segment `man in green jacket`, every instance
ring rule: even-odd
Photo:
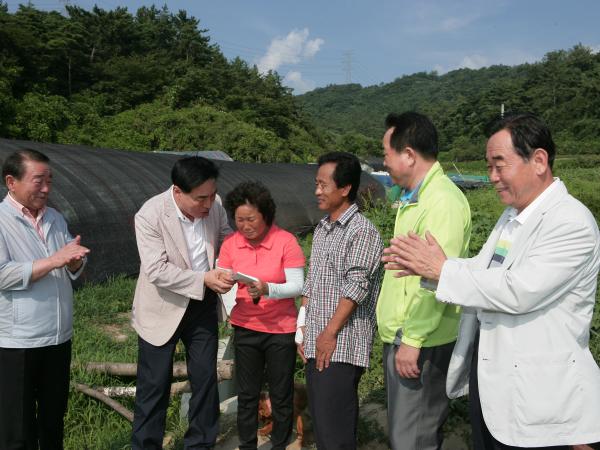
[[[386,384],[390,443],[393,450],[434,450],[442,447],[442,427],[448,415],[448,400],[445,391],[447,369],[457,335],[460,309],[455,306],[437,302],[431,285],[424,279],[418,277],[396,278],[394,272],[386,271],[377,306],[378,331],[384,344],[383,364]],[[471,228],[470,208],[464,195],[445,174],[437,159],[438,149],[437,131],[429,118],[414,112],[407,112],[399,115],[391,114],[386,118],[386,132],[383,138],[384,164],[394,182],[404,189],[395,223],[394,236],[412,231],[423,237],[427,231],[434,234],[448,256],[467,257]]]

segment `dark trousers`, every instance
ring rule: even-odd
[[[68,402],[71,352],[71,340],[61,344],[46,347],[22,349],[0,348],[0,450],[32,450],[36,449],[51,450],[63,448],[63,424]]]
[[[472,429],[473,450],[513,450],[525,448],[526,447],[517,447],[504,444],[498,441],[492,436],[487,427],[483,416],[479,394],[477,373],[478,357],[479,331],[478,331],[475,338],[473,356],[471,367],[469,382],[469,412]],[[528,450],[569,450],[571,446],[551,446],[549,447],[534,447],[536,448],[527,447]]]
[[[418,360],[418,366],[421,372],[419,378],[402,378],[395,369],[395,357],[398,346],[391,344],[384,344],[383,360],[387,401],[388,423],[390,444],[393,450],[438,450],[442,448],[443,436],[442,430],[449,413],[449,402],[446,392],[446,380],[449,363],[454,346],[454,342],[438,346],[421,348]]]
[[[242,327],[235,327],[234,341],[235,345],[235,366],[238,389],[238,411],[237,416],[238,434],[240,441],[239,450],[257,449],[258,407],[259,398],[266,366],[266,374],[272,411],[273,429],[271,436],[272,449],[277,450],[284,449],[290,440],[293,423],[293,408],[294,374],[296,355],[296,346],[294,340],[294,333],[278,334],[264,333],[247,329]]]
[[[332,362],[327,369],[320,372],[316,369],[315,359],[310,358],[306,365],[306,379],[310,413],[312,417],[316,443],[318,450],[356,449],[357,443],[358,406],[358,385],[365,368],[349,364]]]
[[[179,326],[169,341],[161,346],[155,346],[138,337],[138,363],[135,407],[132,437],[132,449],[148,450],[161,449],[165,427],[166,413],[169,402],[170,388],[172,377],[173,357],[177,342],[181,339],[185,347],[188,376],[192,391],[188,412],[189,426],[184,437],[184,445],[186,449],[196,449],[214,447],[218,431],[219,400],[217,386],[216,363],[218,340],[216,294],[207,289],[204,301],[191,300]]]

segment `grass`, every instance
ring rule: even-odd
[[[84,286],[76,291],[72,380],[94,386],[133,386],[136,380],[88,373],[83,370],[82,365],[90,361],[135,362],[137,353],[137,336],[127,325],[136,281],[125,277],[116,277],[104,284]],[[72,390],[65,425],[65,448],[75,450],[128,449],[131,425],[118,414],[96,400]],[[583,164],[577,157],[557,160],[555,172],[567,185],[571,193],[587,205],[598,220],[600,216],[600,179],[598,175],[599,159],[585,159]],[[466,193],[471,206],[473,222],[473,230],[470,248],[472,254],[476,253],[484,242],[504,207],[498,201],[492,189],[486,188]],[[363,403],[385,403],[385,393],[382,364],[382,343],[376,337],[371,359],[371,366],[363,375],[359,388],[359,395]],[[369,209],[366,214],[379,229],[385,241],[393,234],[394,211],[386,206]],[[182,439],[186,426],[179,421],[179,397],[171,401],[167,416],[167,431],[174,436],[172,448],[183,448]],[[466,400],[451,401],[451,414],[446,429],[463,429],[467,418]],[[590,345],[596,361],[600,361],[600,302],[596,301]],[[372,421],[361,421],[359,428],[359,442],[364,443],[381,438],[381,433]],[[476,174],[485,174],[485,165],[482,161],[459,164],[460,171]],[[306,255],[310,253],[311,235],[300,240]],[[296,372],[297,378],[303,380],[304,376],[302,364],[299,360]],[[183,348],[178,348],[175,359],[184,360]],[[133,400],[120,400],[128,408],[133,409]],[[221,334],[227,334],[227,329],[222,327]],[[115,333],[120,335],[120,340],[114,340]]]
[[[71,377],[72,381],[93,386],[135,386],[135,379],[88,373],[82,367],[84,363],[93,361],[114,362],[137,362],[137,334],[128,326],[135,281],[125,277],[116,277],[101,285],[88,285],[76,291],[72,370]],[[69,401],[69,406],[65,426],[65,449],[81,450],[126,449],[130,447],[131,424],[117,413],[98,401],[72,389]],[[173,433],[176,439],[183,435],[184,429],[179,420],[179,399],[175,398],[170,406],[167,415],[167,430]],[[119,399],[128,409],[133,410],[133,399]],[[185,355],[179,348],[174,359],[183,360]],[[114,340],[115,333],[119,334],[120,340]]]

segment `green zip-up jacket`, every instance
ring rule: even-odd
[[[417,348],[443,345],[456,340],[461,307],[436,301],[434,291],[421,287],[421,277],[414,276],[399,278],[394,277],[394,271],[386,271],[377,304],[377,317],[379,334],[384,343],[399,343],[395,336],[401,336],[401,342]],[[467,257],[471,230],[471,215],[469,205],[463,193],[444,173],[440,163],[436,162],[428,172],[420,186],[406,203],[398,208],[395,224],[394,235],[406,235],[410,230],[424,238],[426,230],[432,233],[448,257]]]

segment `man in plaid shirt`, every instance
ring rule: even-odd
[[[303,290],[303,305],[306,309],[306,325],[304,329],[304,342],[299,345],[299,352],[306,362],[306,376],[310,410],[312,416],[318,449],[337,448],[356,448],[356,434],[358,411],[358,384],[364,369],[368,367],[375,327],[375,308],[380,286],[380,258],[383,248],[382,240],[374,225],[359,212],[355,200],[360,182],[361,168],[358,159],[350,153],[332,152],[319,158],[315,192],[319,208],[328,213],[315,228],[308,275]],[[299,325],[305,313],[301,309]]]

